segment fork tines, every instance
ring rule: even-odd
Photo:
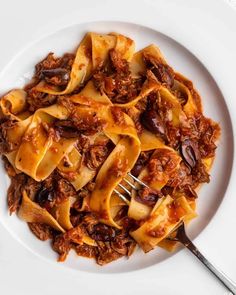
[[[141,186],[149,188],[148,185],[147,185],[142,181],[130,173],[126,174],[130,177]],[[124,201],[128,204],[130,203],[129,199],[119,191],[116,189],[114,189],[114,192]],[[122,184],[118,184],[119,187],[129,196],[131,196],[131,191],[123,185]],[[123,181],[124,181],[129,185],[131,189],[133,189],[137,191],[138,189],[135,185],[128,180],[129,179],[124,178]]]

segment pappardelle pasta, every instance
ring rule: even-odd
[[[6,170],[11,180],[7,198],[10,214],[16,211],[20,218],[27,222],[34,235],[41,240],[51,239],[53,248],[59,255],[58,261],[64,261],[70,250],[74,249],[79,256],[94,258],[100,266],[124,256],[131,256],[137,243],[145,253],[159,246],[171,251],[177,244],[168,238],[182,221],[187,223],[196,216],[196,206],[197,192],[201,183],[209,182],[209,172],[215,156],[216,144],[220,134],[220,128],[218,124],[203,115],[201,100],[191,81],[175,71],[167,63],[159,48],[153,44],[135,53],[135,42],[126,36],[114,33],[104,35],[93,33],[87,33],[79,45],[76,52],[57,57],[51,52],[35,66],[35,73],[30,84],[21,89],[13,89],[0,99],[0,151],[3,156]],[[123,178],[127,179],[137,188],[131,191],[131,196],[127,195],[127,202],[119,198],[114,189],[119,190],[118,184],[122,184],[130,190]],[[147,184],[151,188],[141,187],[130,178],[129,172]]]

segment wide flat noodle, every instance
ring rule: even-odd
[[[122,179],[133,166],[136,161],[139,154],[140,149],[138,143],[133,139],[128,138],[124,138],[119,141],[117,145],[103,165],[98,174],[96,180],[96,185],[91,197],[90,204],[91,209],[100,213],[101,221],[107,224],[120,228],[120,227],[112,218],[110,210],[110,198],[113,191]]]
[[[13,119],[19,121],[28,117],[28,113],[24,111],[26,107],[26,100],[27,94],[24,90],[20,89],[16,89],[9,92],[4,96],[1,98],[0,103],[1,110],[3,115],[5,116],[9,116]]]
[[[69,197],[68,199],[61,203],[62,204],[57,205],[52,208],[52,214],[61,226],[66,230],[68,230],[72,228],[73,227],[70,220],[70,212],[71,202],[72,202]]]
[[[49,176],[59,163],[64,155],[72,150],[76,139],[62,139],[58,142],[53,141],[53,140],[45,131],[41,123],[45,122],[49,123],[56,118],[62,119],[66,118],[65,109],[59,107],[55,105],[50,107],[46,109],[42,109],[36,112],[33,116],[33,118],[24,136],[29,138],[29,140],[23,140],[19,148],[18,152],[16,156],[15,164],[16,168],[31,176],[33,178],[38,181],[42,180]],[[28,158],[29,153],[32,157]]]
[[[140,227],[135,231],[129,233],[138,243],[145,253],[151,250],[170,234],[178,225],[181,221],[187,219],[192,218],[197,215],[195,213],[188,204],[188,203],[184,196],[176,200],[173,199],[169,196],[167,196],[156,205],[150,215],[141,227]],[[178,220],[172,222],[169,208],[175,201],[175,205],[178,209]]]
[[[27,195],[25,191],[23,191],[22,203],[18,212],[19,217],[27,222],[31,222],[44,223],[49,225],[55,229],[62,232],[66,232],[65,231],[51,214],[45,209],[41,207],[36,203],[31,200],[30,199]]]

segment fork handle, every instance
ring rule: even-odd
[[[232,294],[236,295],[236,286],[234,282],[230,279],[221,271],[215,267],[212,263],[208,261],[205,257],[192,242],[185,234],[184,240],[182,239],[181,243],[187,248],[214,274],[216,278],[218,278],[221,282]]]

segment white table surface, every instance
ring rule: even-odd
[[[236,70],[232,77],[227,70],[230,66],[236,68],[236,11],[222,0],[156,1],[152,0],[140,1],[111,1],[69,0],[65,1],[53,0],[49,1],[43,0],[34,1],[24,0],[1,0],[0,4],[0,69],[22,48],[30,42],[47,33],[76,21],[99,19],[104,15],[110,14],[112,19],[122,19],[122,12],[120,7],[133,6],[130,21],[138,22],[135,11],[141,9],[144,14],[149,14],[152,18],[159,15],[166,16],[171,14],[173,23],[162,22],[162,26],[177,24],[182,27],[182,34],[188,34],[196,43],[204,41],[210,52],[214,50],[219,50],[219,59],[214,62],[222,63],[220,72],[215,73],[216,77],[226,80],[223,87],[224,95],[229,94],[231,100],[236,99],[236,89],[234,98],[232,94],[235,88]],[[15,294],[34,295],[91,294],[118,294],[157,294],[168,295],[207,294],[229,294],[195,259],[191,254],[184,250],[171,258],[178,267],[175,272],[170,271],[171,264],[164,262],[145,270],[117,275],[98,275],[73,271],[64,268],[57,264],[50,264],[34,255],[13,239],[0,223],[0,294],[4,295]],[[196,240],[196,244],[200,249],[206,239],[208,244],[204,248],[204,252],[208,258],[221,268],[230,277],[236,281],[236,213],[235,200],[236,196],[235,185],[232,181],[229,188],[235,195],[227,196],[212,222]],[[214,48],[209,37],[218,33],[219,43],[219,48]],[[220,53],[221,46],[230,48],[229,53],[222,57]],[[210,231],[215,233],[213,239],[207,239]],[[179,25],[178,20],[182,16],[186,22]],[[197,33],[201,28],[201,38],[196,38]],[[204,33],[203,28],[207,26],[208,34]],[[209,54],[209,59],[217,57],[213,55]],[[157,276],[155,270],[161,268]],[[177,37],[181,42],[181,34]],[[187,288],[184,281],[188,281]]]

